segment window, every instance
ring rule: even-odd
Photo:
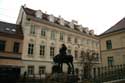
[[[51,33],[51,40],[55,40],[55,32],[53,30]]]
[[[35,25],[31,25],[30,32],[30,34],[34,35],[35,33]]]
[[[87,46],[89,46],[89,42],[91,41],[87,40]]]
[[[54,47],[50,47],[50,56],[53,57],[54,55],[54,50],[55,48]]]
[[[84,56],[84,51],[81,51],[81,56]]]
[[[5,50],[5,41],[1,40],[0,41],[0,52],[6,51]]]
[[[44,45],[40,45],[40,56],[44,56],[45,54],[45,46]]]
[[[106,43],[107,50],[108,49],[112,49],[112,44],[111,40],[107,40]]]
[[[99,41],[94,42],[96,43],[96,48],[99,48]]]
[[[41,36],[45,37],[46,35],[46,29],[42,29],[41,32]]]
[[[69,55],[70,53],[71,55],[71,50],[70,49],[67,50]]]
[[[15,53],[19,53],[20,43],[16,42],[14,42],[13,52]]]
[[[74,40],[75,43],[78,43],[78,41],[76,37]]]
[[[34,66],[28,66],[28,73],[29,75],[33,75],[34,73]]]
[[[75,50],[75,59],[78,59],[78,52],[79,51]]]
[[[39,74],[42,75],[40,74],[45,74],[46,72],[46,67],[44,66],[39,66]]]
[[[69,42],[71,42],[71,37],[69,36],[67,40]]]
[[[111,56],[112,57],[108,57],[108,65],[113,65],[113,57]]]
[[[28,46],[28,54],[32,55],[33,54],[34,44],[31,44],[31,42]]]
[[[16,32],[16,29],[13,29],[10,31],[15,32]]]
[[[64,41],[64,33],[61,32],[60,35],[60,40],[63,41]]]

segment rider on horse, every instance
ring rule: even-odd
[[[60,49],[59,50],[59,54],[53,57],[54,64],[55,63],[57,63],[57,65],[54,65],[52,71],[55,72],[59,72],[57,73],[63,72],[63,63],[66,63],[68,66],[68,75],[70,73],[74,73],[74,69],[73,60],[73,56],[71,55],[67,55],[66,51],[67,49],[66,45],[64,44],[62,44]]]
[[[67,48],[65,44],[62,44],[62,46],[59,51],[60,54],[63,59],[67,54],[66,52]]]

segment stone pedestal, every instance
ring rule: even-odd
[[[67,83],[77,83],[79,79],[78,76],[79,75],[68,74],[67,77]]]
[[[78,80],[78,75],[71,74],[61,73],[54,73],[53,76],[53,80],[58,82],[67,83],[77,83],[79,79]]]

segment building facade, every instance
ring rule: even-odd
[[[22,28],[18,25],[9,23],[3,22],[0,21],[0,79],[4,79],[4,77],[7,81],[7,78],[11,78],[11,79],[19,76],[20,74],[20,70],[22,66],[21,57],[22,51],[22,47],[23,37]]]
[[[19,15],[17,20],[17,24],[21,24],[23,29],[24,36],[23,45],[22,58],[24,66],[24,67],[22,70],[22,75],[26,70],[28,73],[29,74],[37,74],[41,73],[43,74],[47,73],[51,73],[51,69],[53,64],[53,56],[57,55],[59,53],[59,49],[62,43],[66,44],[67,48],[68,48],[67,52],[68,54],[72,54],[74,58],[74,62],[75,68],[81,69],[80,68],[79,62],[79,58],[80,56],[82,51],[86,51],[88,49],[93,50],[98,53],[99,53],[99,41],[95,35],[93,30],[88,30],[88,28],[83,27],[76,22],[78,21],[72,20],[72,22],[69,22],[63,19],[61,16],[57,17],[56,17],[51,14],[50,15],[42,12],[41,10],[35,10],[22,6],[20,10]],[[66,72],[66,67],[68,67],[64,65],[64,69]],[[100,59],[97,61],[100,62]],[[101,57],[99,56],[98,56],[99,58]]]
[[[114,65],[118,65],[125,64],[125,18],[124,18],[121,20],[109,29],[102,34],[100,36],[100,44],[101,52],[102,64],[103,66]]]

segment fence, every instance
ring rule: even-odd
[[[125,79],[125,64],[121,65],[115,65],[107,66],[103,67],[93,68],[92,74],[93,80],[95,83],[100,83],[109,81],[116,80]]]
[[[125,79],[125,64],[121,65],[114,65],[102,67],[94,68],[92,70],[91,76],[92,74],[91,82],[88,83],[100,83],[116,80]],[[38,76],[34,76],[30,77],[28,76],[25,81],[24,79],[20,81],[30,82],[28,81],[31,81],[33,82],[34,80],[34,82],[37,81],[37,83],[61,83],[65,83],[67,79],[66,77],[68,76],[66,75],[57,76],[61,78],[57,78],[60,79],[61,79],[61,82],[60,81],[60,80],[57,82],[57,80],[56,81],[51,79],[52,75],[46,75],[44,79],[40,78],[43,76],[38,77],[40,76],[36,77]],[[80,82],[83,83],[83,81]],[[34,79],[37,78],[39,79]],[[84,78],[83,79],[84,81]]]

